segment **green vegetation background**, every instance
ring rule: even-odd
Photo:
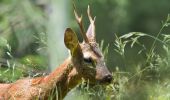
[[[90,5],[92,11],[92,15],[96,17],[96,34],[98,42],[104,41],[103,48],[107,48],[109,43],[107,58],[107,64],[110,70],[112,71],[115,78],[114,83],[109,88],[110,93],[104,92],[100,92],[104,98],[99,98],[102,100],[109,100],[113,98],[124,100],[170,100],[170,82],[169,78],[170,76],[169,72],[170,70],[169,53],[167,38],[169,39],[170,28],[166,27],[162,30],[161,29],[163,25],[162,21],[166,21],[169,17],[167,18],[168,13],[170,13],[170,0],[98,0],[87,0],[85,1],[75,0],[78,12],[83,14],[85,27],[86,29],[89,23],[86,14],[87,5]],[[9,83],[23,77],[32,77],[44,75],[49,72],[48,46],[47,41],[48,28],[46,24],[49,20],[48,16],[50,6],[48,0],[1,0],[0,3],[0,82],[4,82]],[[68,1],[67,12],[70,18],[67,23],[79,33],[79,30],[73,15],[72,1]],[[160,30],[161,30],[160,34],[166,34],[167,36],[159,36],[160,41],[167,42],[165,46],[160,42],[156,41],[152,51],[150,51],[155,40]],[[143,32],[138,34],[124,35],[130,32]],[[139,37],[132,48],[131,44],[137,36]],[[92,97],[87,95],[81,100],[86,100]],[[118,90],[115,89],[115,85],[118,81]],[[56,2],[67,2],[63,0],[56,0]],[[149,61],[145,61],[149,58],[148,55],[152,56]],[[73,93],[74,96],[78,98],[76,94]],[[122,39],[119,37],[125,35]],[[146,32],[145,36],[141,35]],[[153,36],[154,38],[150,38],[149,36]],[[97,98],[97,96],[93,96],[93,98]],[[90,95],[94,93],[89,92]],[[150,67],[152,63],[153,67]],[[169,23],[169,20],[166,22]]]

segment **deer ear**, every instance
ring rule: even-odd
[[[78,47],[79,43],[77,36],[74,31],[70,28],[67,28],[65,31],[64,40],[65,46],[69,49],[70,49],[71,52],[75,52],[73,51]]]

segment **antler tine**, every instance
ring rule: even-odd
[[[74,4],[73,3],[75,17],[78,24],[80,28],[81,33],[85,42],[88,43],[89,42],[84,30],[84,28],[82,20],[82,14],[81,17],[79,17],[76,11],[76,8]]]
[[[95,25],[94,25],[96,17],[92,18],[91,15],[90,10],[90,6],[88,4],[88,8],[87,11],[88,17],[90,21],[90,23],[87,33],[86,33],[89,40],[90,42],[94,41],[92,42],[96,41],[95,36],[96,35],[95,32]]]
[[[87,11],[88,17],[90,21],[90,23],[94,23],[94,22],[96,18],[95,16],[93,21],[93,19],[92,19],[90,11],[90,6],[88,4],[88,8]]]

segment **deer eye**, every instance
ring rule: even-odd
[[[93,62],[92,58],[88,57],[90,58],[84,58],[84,62],[89,63],[93,63]]]

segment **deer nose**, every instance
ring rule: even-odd
[[[111,83],[112,79],[112,75],[110,74],[106,74],[104,78],[104,81],[108,83]]]

